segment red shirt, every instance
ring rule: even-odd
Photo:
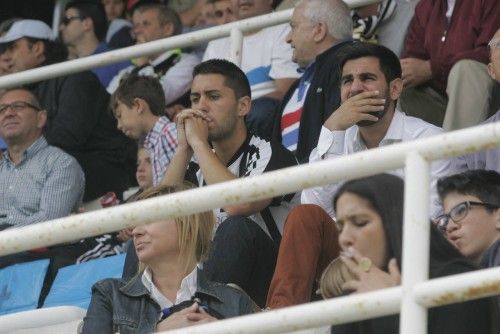
[[[433,77],[431,85],[444,92],[447,82],[447,78],[452,66],[461,59],[472,59],[487,64],[488,60],[487,44],[500,26],[500,0],[457,0],[449,24],[445,15],[448,7],[446,0],[421,0],[416,6],[414,16],[410,24],[402,58],[417,58],[425,60],[430,60]]]

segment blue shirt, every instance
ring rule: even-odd
[[[17,227],[54,219],[66,216],[77,209],[81,202],[83,196],[85,179],[82,169],[74,158],[58,148],[48,145],[44,137],[39,137],[23,154],[20,162],[16,164],[11,160],[7,151],[3,153],[3,157],[0,161],[0,224],[9,224]]]
[[[92,72],[97,76],[103,87],[107,87],[112,79],[117,75],[119,71],[131,65],[130,61],[124,61],[122,62],[106,65],[92,69]],[[110,51],[112,50],[104,43],[100,43],[92,55],[94,55]]]

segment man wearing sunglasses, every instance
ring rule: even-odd
[[[61,38],[66,46],[74,51],[76,57],[79,58],[106,52],[112,50],[103,41],[106,35],[107,23],[104,9],[101,4],[87,1],[71,1],[66,6],[65,13],[61,21],[60,30]],[[92,72],[97,76],[103,87],[107,87],[110,82],[119,71],[131,65],[129,61],[120,62],[99,67],[92,69]]]
[[[482,267],[500,266],[500,174],[491,170],[473,170],[443,178],[438,181],[437,188],[445,212],[434,220],[450,242],[467,258]]]

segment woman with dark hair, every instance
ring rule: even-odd
[[[93,287],[91,302],[85,318],[82,333],[149,333],[194,325],[255,312],[258,306],[241,290],[228,285],[209,281],[201,268],[201,264],[207,257],[215,222],[215,217],[212,211],[208,211],[135,227],[132,232],[135,249],[140,262],[139,273],[129,280],[119,279],[108,279],[97,282]],[[138,199],[146,199],[188,189],[193,186],[161,186],[149,188],[142,193]]]
[[[356,278],[347,282],[342,286],[344,292],[359,293],[400,285],[400,274],[402,249],[404,182],[394,175],[382,174],[348,182],[341,187],[333,200],[339,231],[339,243],[342,249],[341,258],[344,263]],[[488,299],[482,299],[429,309],[428,333],[434,334],[441,333],[496,333],[494,329],[495,315],[492,301]],[[463,257],[442,235],[431,222],[430,258],[429,271],[430,278],[435,278],[472,271],[477,269]],[[394,315],[331,327],[333,334],[352,333],[399,333],[399,316]]]

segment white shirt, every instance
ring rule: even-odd
[[[447,2],[448,6],[447,11],[445,15],[447,19],[448,22],[450,22],[454,9],[456,1],[457,0],[447,0]]]
[[[355,125],[344,131],[331,131],[325,127],[322,127],[318,145],[311,153],[310,158],[310,162],[318,161],[337,157],[366,150],[367,148],[360,135],[358,126]],[[396,143],[409,141],[420,138],[428,137],[443,133],[442,129],[424,121],[418,118],[408,116],[401,112],[396,110],[390,125],[384,137],[380,142],[379,147],[390,145]],[[306,189],[302,191],[301,203],[310,203],[320,205],[333,218],[335,214],[333,208],[333,198],[341,184],[335,183],[324,186]],[[436,190],[437,179],[452,174],[456,171],[452,160],[446,159],[434,161],[431,165],[431,217],[435,217],[442,211],[439,199]],[[387,172],[403,178],[404,176],[404,169],[399,169]]]
[[[275,91],[276,88],[274,80],[285,78],[297,78],[301,75],[297,72],[298,65],[292,62],[292,49],[290,45],[286,43],[286,36],[290,29],[289,24],[282,24],[280,25],[264,28],[252,35],[244,36],[243,40],[241,69],[246,74],[251,86],[252,99],[256,99]],[[231,41],[229,37],[210,41],[204,54],[203,61],[216,58],[230,60]]]
[[[181,286],[177,292],[176,299],[175,301],[172,301],[162,294],[154,284],[152,280],[152,274],[150,269],[146,268],[143,273],[141,278],[144,285],[149,292],[151,297],[162,309],[167,308],[180,303],[184,301],[190,300],[195,293],[197,289],[197,272],[198,266],[195,266],[192,272],[187,275],[181,282]]]

